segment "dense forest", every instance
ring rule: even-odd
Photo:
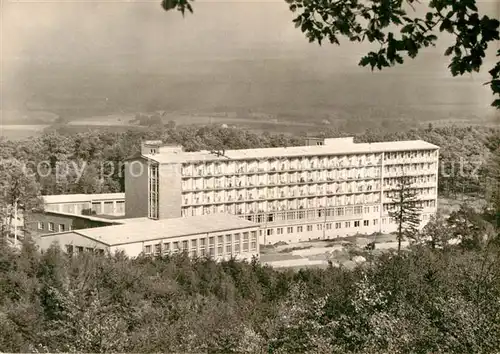
[[[354,138],[358,141],[370,142],[386,140],[422,139],[441,146],[440,194],[470,193],[487,199],[491,208],[478,212],[465,205],[446,218],[439,214],[416,236],[409,251],[376,255],[370,250],[356,250],[369,261],[352,270],[332,266],[326,269],[276,270],[262,265],[256,260],[250,263],[231,261],[216,263],[209,259],[190,260],[186,255],[158,258],[128,259],[122,254],[100,256],[90,253],[70,257],[54,247],[41,254],[27,236],[20,251],[9,248],[2,237],[0,244],[0,351],[5,352],[166,352],[243,353],[495,353],[500,346],[500,135],[498,130],[483,128],[429,128],[394,134],[367,132]],[[300,145],[303,139],[281,135],[257,135],[238,129],[217,127],[178,127],[170,126],[153,127],[146,132],[92,132],[70,135],[55,132],[20,142],[0,141],[0,212],[8,214],[13,204],[25,210],[39,206],[38,193],[82,193],[122,191],[123,185],[119,166],[125,158],[138,151],[141,139],[161,139],[166,142],[184,145],[187,150],[219,148],[243,148]],[[36,174],[28,174],[23,166],[33,167],[42,162],[46,165]],[[326,138],[344,135],[334,130],[323,133]],[[448,244],[451,239],[460,240],[456,245]]]
[[[338,268],[275,271],[256,262],[246,263],[231,261],[216,263],[208,259],[190,260],[186,255],[177,255],[170,258],[140,258],[131,260],[121,255],[101,256],[90,253],[69,257],[55,247],[41,255],[28,241],[18,254],[6,248],[0,249],[0,348],[4,352],[145,352],[228,353],[367,353],[496,353],[500,347],[500,248],[494,242],[472,249],[463,247],[435,249],[425,246],[414,246],[409,253],[382,255],[353,270]]]
[[[304,138],[284,135],[256,134],[236,128],[226,128],[219,125],[207,126],[183,126],[177,127],[173,124],[151,126],[145,131],[128,131],[123,133],[100,131],[92,131],[76,134],[66,134],[56,131],[22,141],[0,140],[0,158],[29,161],[29,167],[41,166],[42,171],[37,174],[37,180],[43,194],[92,193],[123,191],[123,175],[120,168],[124,159],[139,151],[141,139],[160,139],[167,143],[182,144],[188,152],[203,149],[237,149],[302,145]],[[356,141],[363,142],[421,139],[440,146],[440,170],[439,187],[441,195],[454,195],[468,193],[484,196],[492,193],[491,186],[490,166],[498,155],[500,147],[500,129],[481,127],[458,127],[434,128],[430,126],[425,129],[414,129],[397,133],[370,131],[355,136]],[[346,135],[338,130],[330,129],[322,134],[326,137],[338,137]],[[57,168],[60,176],[56,182]],[[42,160],[48,163],[39,165]],[[84,172],[79,179],[79,172]]]

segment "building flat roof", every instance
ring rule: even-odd
[[[240,218],[234,215],[220,213],[207,215],[155,220],[141,218],[131,219],[126,224],[75,230],[65,233],[74,233],[79,235],[96,241],[106,245],[111,246],[163,239],[208,233],[221,232],[237,229],[251,228],[260,226],[259,224],[246,220]],[[53,234],[46,234],[40,237],[55,235]]]
[[[161,164],[166,163],[177,163],[201,161],[212,161],[243,160],[252,159],[271,158],[331,155],[343,155],[367,153],[393,152],[435,149],[440,149],[436,145],[420,140],[371,143],[351,143],[344,139],[339,139],[336,143],[335,139],[329,139],[328,144],[317,146],[302,146],[271,148],[248,149],[232,150],[226,150],[223,156],[219,156],[209,151],[185,152],[169,152],[150,155],[143,155],[143,157],[157,162]]]
[[[102,201],[110,200],[125,199],[125,193],[103,193],[101,194],[72,194],[52,195],[48,195],[42,196],[45,204],[67,203],[76,202]]]

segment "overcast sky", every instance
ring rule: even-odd
[[[140,80],[140,75],[189,72],[192,78],[212,71],[229,83],[233,80],[252,80],[254,72],[237,69],[225,71],[227,60],[249,60],[256,63],[271,59],[281,60],[284,69],[263,67],[266,77],[272,81],[275,70],[277,81],[284,80],[286,70],[290,70],[290,77],[300,71],[313,79],[321,80],[334,75],[348,83],[350,76],[366,73],[367,82],[374,77],[367,69],[358,67],[356,63],[369,46],[344,42],[342,46],[309,44],[302,33],[292,25],[293,16],[284,1],[195,1],[195,15],[188,14],[183,19],[179,12],[165,13],[157,1],[64,1],[4,1],[2,12],[3,48],[2,59],[5,103],[12,107],[21,104],[35,87],[50,86],[46,78],[38,80],[32,72],[48,66],[60,68],[61,73],[77,70],[91,74],[94,69],[128,72],[132,81],[123,84],[129,88]],[[447,67],[447,59],[442,56],[448,38],[437,48],[427,50],[420,58],[377,76],[391,80],[391,86],[400,86],[391,95],[407,95],[408,75],[413,75],[416,80],[427,80],[432,87],[440,80],[451,80]],[[488,89],[480,85],[488,77],[485,70],[480,74],[455,79],[454,83],[461,86],[459,101],[466,97],[470,104],[486,112],[491,98]],[[493,0],[479,4],[490,16],[500,15],[500,1]],[[71,80],[74,93],[78,93],[79,79],[67,77],[64,86]],[[357,95],[356,86],[346,84],[344,94]],[[454,93],[439,91],[445,101]]]

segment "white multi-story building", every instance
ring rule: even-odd
[[[143,145],[141,155],[127,160],[125,170],[126,216],[159,219],[220,213],[236,214],[248,220],[261,224],[259,242],[265,244],[281,241],[294,242],[318,238],[323,239],[352,235],[394,231],[397,225],[389,216],[394,191],[397,187],[399,178],[403,176],[411,177],[412,186],[416,191],[421,209],[422,227],[436,210],[437,204],[438,162],[439,147],[421,140],[374,143],[354,143],[353,138],[314,140],[314,146],[215,151],[184,152],[182,147],[162,146],[160,142],[148,142]]]

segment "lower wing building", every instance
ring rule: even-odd
[[[192,257],[210,257],[216,260],[227,260],[232,258],[250,261],[254,257],[259,257],[259,245],[258,241],[259,225],[253,222],[239,218],[233,215],[217,214],[157,220],[152,220],[148,218],[139,218],[120,220],[121,225],[101,226],[40,235],[37,242],[42,252],[55,244],[69,254],[76,254],[84,252],[110,253],[121,252],[132,258],[142,255],[160,256],[175,253],[186,252]]]

